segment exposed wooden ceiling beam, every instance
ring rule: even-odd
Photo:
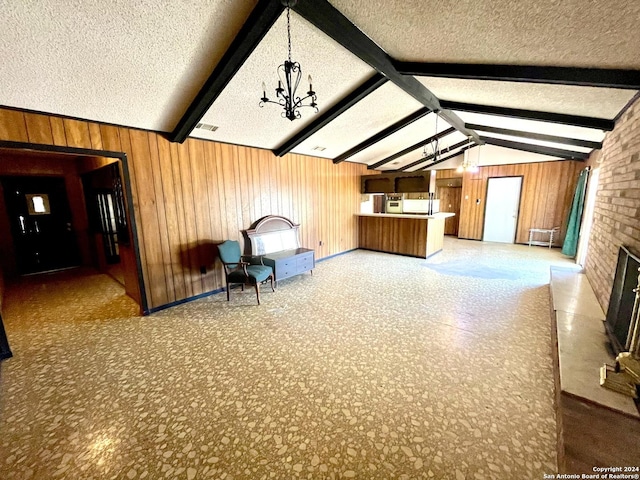
[[[429,155],[411,163],[400,168],[396,171],[405,171],[416,166],[429,161],[436,157],[433,153]],[[438,155],[442,155],[444,153],[448,153],[453,150],[457,149],[470,143],[468,139],[466,139],[458,143],[450,146],[438,151]],[[476,145],[472,140],[471,145]],[[440,163],[439,159],[437,162],[433,163],[434,164]],[[455,153],[454,156],[459,154]]]
[[[401,151],[386,158],[367,167],[369,169],[375,169],[392,161],[418,148],[420,148],[435,140],[442,138],[456,131],[456,129],[452,127],[447,129],[434,135],[411,146],[406,148]]]
[[[613,120],[599,118],[579,116],[537,111],[510,108],[486,105],[469,104],[465,103],[442,100],[440,102],[443,107],[454,110],[502,116],[521,118],[583,127],[608,131],[612,130],[614,126]]]
[[[485,64],[466,64],[399,62],[393,62],[400,74],[466,79],[473,80],[488,80],[568,85],[640,90],[640,70],[582,68],[568,67]]]
[[[313,120],[310,124],[273,151],[275,155],[281,157],[288,153],[294,148],[357,103],[388,81],[388,79],[377,72],[374,76],[367,80],[353,91],[347,95],[332,107],[324,111]]]
[[[602,142],[598,142],[586,140],[562,137],[553,135],[543,134],[526,131],[495,127],[477,124],[466,123],[467,128],[483,132],[494,133],[544,141],[594,149],[602,149]]]
[[[404,75],[397,70],[391,57],[326,0],[298,0],[293,10],[356,56],[384,75],[396,85],[432,111],[437,111],[444,120],[467,136],[472,136],[476,142],[482,142],[476,133],[465,128],[464,123],[455,113],[442,108],[437,97],[412,76]]]
[[[259,0],[256,6],[222,58],[219,62],[174,129],[168,136],[170,141],[182,143],[188,136],[256,47],[282,13],[285,8],[280,1],[266,0]]]
[[[425,107],[424,107],[405,117],[399,121],[370,137],[356,146],[336,157],[333,161],[336,164],[341,162],[362,151],[394,133],[398,131],[431,112],[431,110]]]
[[[589,157],[589,153],[572,151],[550,147],[531,144],[487,137],[482,137],[486,144],[494,145],[517,150],[562,158],[568,160],[584,160]]]

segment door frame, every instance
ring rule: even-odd
[[[518,200],[517,217],[516,226],[513,244],[517,244],[516,239],[517,239],[518,229],[520,225],[520,217],[522,202],[523,187],[524,183],[524,175],[502,175],[496,176],[487,177],[486,185],[484,195],[484,202],[483,215],[482,230],[481,241],[484,241],[484,235],[486,220],[486,213],[488,193],[489,180],[495,178],[521,178],[520,188],[520,192]]]
[[[129,214],[128,220],[131,229],[133,249],[136,262],[136,271],[140,296],[140,307],[143,315],[149,315],[149,311],[144,280],[142,274],[142,266],[136,221],[132,195],[131,184],[127,156],[125,152],[119,152],[71,147],[0,140],[0,148],[14,149],[21,150],[26,152],[31,151],[50,153],[57,153],[72,154],[80,156],[96,156],[101,157],[114,158],[120,161],[122,165],[123,179],[125,187],[125,197]]]

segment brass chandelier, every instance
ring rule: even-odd
[[[310,107],[314,109],[316,113],[318,112],[316,92],[312,88],[312,76],[308,75],[309,89],[304,97],[297,96],[297,91],[302,75],[302,70],[299,62],[292,61],[291,46],[290,15],[290,7],[296,4],[296,0],[282,0],[282,4],[286,6],[287,22],[288,54],[288,59],[283,62],[277,69],[279,79],[278,86],[275,90],[277,100],[270,100],[266,95],[266,86],[264,82],[262,83],[263,95],[259,104],[261,108],[267,103],[272,103],[282,106],[283,110],[281,114],[283,118],[287,118],[292,121],[301,118],[299,109],[305,107]],[[304,102],[309,100],[309,104]]]
[[[459,173],[468,172],[472,173],[476,173],[479,171],[480,153],[480,146],[478,146],[478,151],[475,160],[470,159],[469,148],[464,151],[462,164],[457,167],[456,171]],[[469,145],[473,143],[472,137],[468,137],[468,143]]]

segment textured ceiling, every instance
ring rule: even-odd
[[[406,148],[413,144],[417,143],[430,137],[436,133],[436,127],[435,123],[436,115],[431,113],[378,142],[369,148],[352,156],[347,160],[362,163],[370,165],[377,162]],[[443,120],[438,118],[438,132],[445,130],[451,126]]]
[[[205,0],[195,3],[148,0],[98,2],[94,0],[69,0],[14,1],[0,0],[3,21],[0,33],[3,67],[0,71],[0,105],[9,106],[134,127],[170,132],[181,118],[248,17],[257,0]],[[393,59],[403,61],[514,64],[640,69],[640,35],[634,34],[640,19],[640,1],[533,0],[528,2],[453,0],[329,0]],[[275,150],[318,117],[309,109],[302,109],[303,118],[294,122],[281,118],[282,107],[274,105],[258,106],[263,80],[267,85],[267,94],[272,98],[277,81],[276,67],[286,59],[286,21],[283,13],[200,121],[219,127],[215,132],[195,128],[190,136]],[[628,90],[527,83],[416,77],[441,100],[613,119],[636,92]],[[321,115],[376,73],[372,68],[296,14],[292,13],[293,59],[300,62],[304,70],[300,91],[307,92],[306,75],[313,74]],[[334,158],[423,106],[389,81],[297,146],[293,152]],[[492,115],[456,112],[465,122],[601,142],[605,134],[600,130]],[[434,115],[428,115],[348,159],[370,165],[435,134]],[[397,168],[421,158],[421,148],[381,168]],[[539,161],[550,157],[513,151],[517,158]],[[508,157],[501,148],[491,146],[485,150],[502,161]],[[457,143],[463,136],[459,134],[442,139],[441,145]],[[440,120],[438,131],[450,127]],[[518,137],[516,141],[544,144]],[[498,138],[499,134],[481,133]]]
[[[470,159],[474,160],[479,157],[479,166],[500,165],[539,162],[560,160],[559,158],[550,156],[527,152],[520,151],[492,145],[483,145],[480,147],[475,147],[468,150]],[[460,155],[435,166],[433,169],[445,169],[456,168],[463,162],[463,155]]]
[[[560,149],[571,151],[588,153],[593,149],[586,147],[576,146],[553,142],[537,140],[538,139],[530,139],[517,136],[508,135],[496,133],[488,133],[480,132],[481,136],[486,137],[506,140],[514,142],[523,143]]]
[[[519,2],[511,0],[435,0],[428,2],[422,0],[328,0],[396,60],[427,62],[522,64],[640,69],[640,36],[635,33],[640,23],[640,2],[625,0],[532,0]]]
[[[382,169],[399,169],[424,157],[425,155],[425,147],[421,147],[414,150],[379,168]],[[450,147],[466,139],[465,135],[456,131],[438,140],[438,144],[439,158],[446,156],[456,150],[449,150]],[[426,147],[426,152],[427,156],[433,154],[433,150],[431,145]],[[426,163],[411,168],[410,170],[414,170],[426,166]]]
[[[241,27],[257,0],[205,0],[198,2],[168,2],[160,0],[113,0],[108,2],[92,0],[44,1],[22,1],[0,0],[2,21],[0,31],[0,49],[3,53],[0,74],[0,104],[92,120],[161,131],[172,130]]]
[[[292,151],[296,153],[324,156],[328,158],[334,158],[399,120],[420,109],[422,105],[391,82],[388,82],[360,101],[315,134],[310,137]],[[326,147],[325,151],[319,152],[312,150],[316,146]]]
[[[262,94],[261,83],[265,82],[267,86],[267,96],[274,100],[278,78],[276,69],[287,57],[286,18],[284,12],[200,121],[220,127],[214,132],[195,130],[190,135],[225,142],[274,149],[315,119],[315,115],[310,108],[300,110],[303,118],[293,121],[281,117],[282,107],[271,104],[259,108],[259,101]],[[301,63],[303,74],[299,89],[302,93],[308,90],[307,75],[311,74],[313,78],[313,88],[317,92],[320,114],[349,93],[368,78],[375,74],[374,70],[293,12],[291,12],[292,59]]]
[[[637,91],[616,89],[561,85],[538,84],[481,80],[470,80],[430,77],[415,77],[440,99],[466,103],[532,110],[600,118],[613,119],[634,95]]]
[[[459,117],[466,123],[482,125],[493,127],[504,128],[558,136],[569,138],[579,139],[600,142],[604,139],[605,134],[602,130],[540,121],[492,115],[467,112],[456,112]]]

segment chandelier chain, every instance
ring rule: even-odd
[[[290,8],[291,7],[287,6],[287,26],[288,46],[288,58],[290,63],[292,60],[292,55],[291,51],[292,51],[291,44],[291,40],[290,19]]]

